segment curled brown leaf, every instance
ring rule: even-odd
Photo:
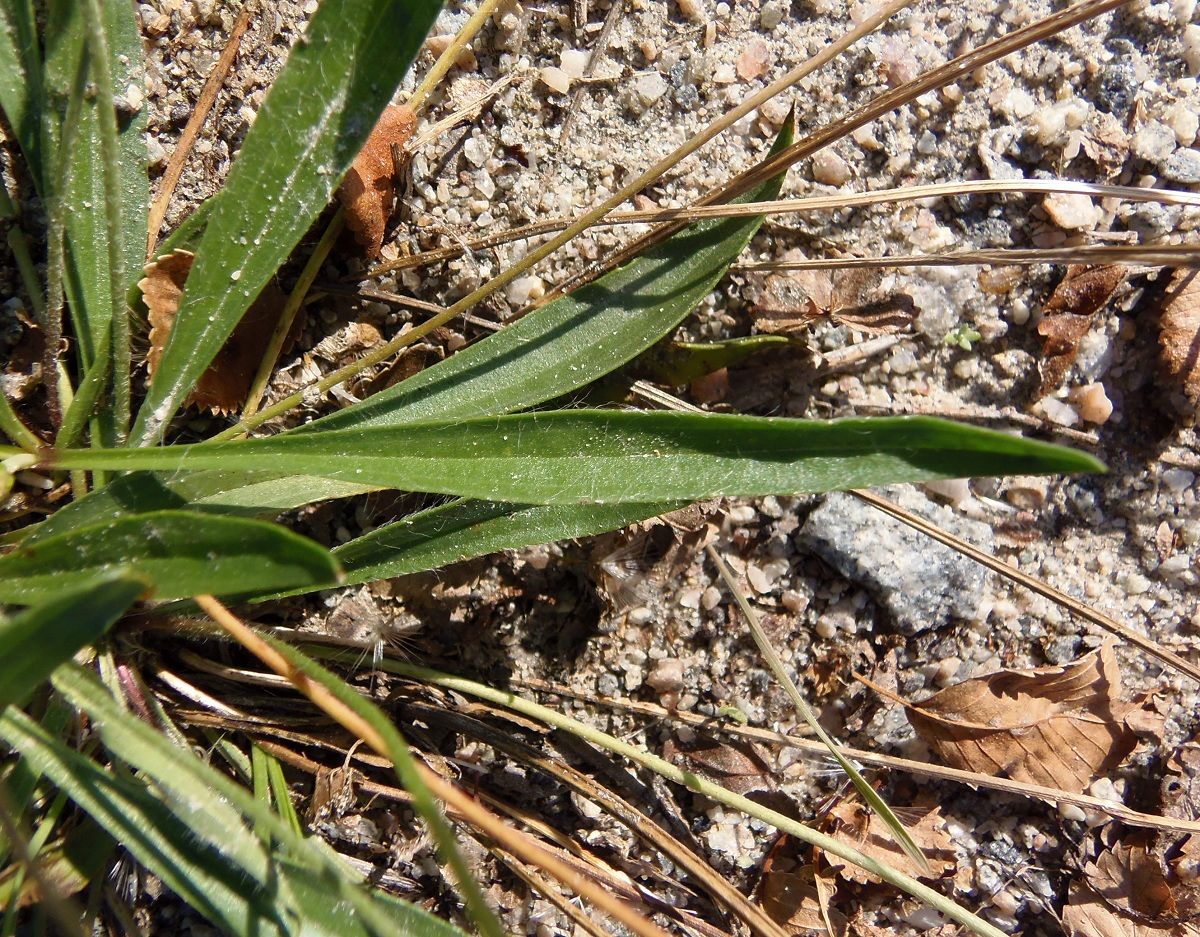
[[[266,346],[275,328],[286,298],[272,279],[252,304],[188,396],[186,403],[221,415],[237,411],[244,402]],[[137,283],[148,311],[150,347],[146,359],[149,375],[154,376],[177,315],[186,280],[194,260],[192,252],[177,250],[151,261],[144,267],[145,277]],[[295,329],[289,339],[294,339]]]
[[[929,866],[928,870],[922,869],[897,845],[895,836],[882,817],[855,796],[843,800],[831,809],[827,825],[829,834],[871,857],[910,876],[929,879],[936,879],[951,875],[957,870],[953,842],[938,807],[932,804],[909,807],[894,807],[894,811],[925,856]],[[841,877],[859,884],[879,884],[881,880],[866,870],[823,852],[825,862]]]
[[[1136,744],[1136,736],[1122,720],[1130,705],[1121,701],[1119,672],[1111,642],[1106,642],[1099,649],[1068,665],[1027,670],[1009,670],[969,679],[938,693],[916,705],[906,704],[909,722],[942,761],[950,766],[1081,793],[1099,776],[1122,762]]]
[[[347,174],[337,194],[345,209],[346,225],[363,248],[367,259],[374,259],[379,254],[396,195],[396,165],[392,147],[403,147],[416,129],[416,116],[412,109],[404,105],[392,105],[385,110]]]
[[[1169,284],[1163,301],[1160,329],[1160,371],[1172,386],[1181,388],[1186,397],[1193,403],[1200,403],[1200,272],[1182,268],[1176,272]]]
[[[1076,264],[1069,266],[1065,275],[1043,306],[1043,318],[1038,326],[1038,332],[1043,338],[1042,379],[1038,397],[1043,397],[1059,386],[1077,357],[1080,343],[1091,329],[1095,315],[1108,301],[1127,275],[1126,267],[1116,265],[1088,266]]]

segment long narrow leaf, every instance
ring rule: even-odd
[[[75,146],[68,155],[70,187],[64,192],[68,258],[65,283],[83,366],[90,368],[102,346],[114,312],[114,278],[124,292],[140,274],[145,252],[148,193],[146,130],[149,109],[143,105],[119,112],[117,147],[118,156],[119,222],[116,233],[117,270],[110,264],[109,237],[105,216],[106,186],[100,108],[107,105],[94,96],[84,101]],[[47,68],[48,110],[44,119],[44,149],[53,166],[60,165],[59,143],[63,135],[60,125],[87,27],[82,3],[55,3],[47,24]],[[144,55],[132,5],[125,3],[104,3],[102,7],[113,84],[121,101],[128,101],[129,88],[134,88],[133,103],[138,103]]]
[[[269,517],[286,510],[314,502],[348,497],[372,491],[378,487],[311,476],[281,476],[274,472],[214,471],[184,474],[140,472],[118,477],[84,497],[65,506],[29,531],[21,542],[29,545],[76,528],[111,520],[125,515],[172,509],[185,509],[205,513],[252,517]]]
[[[171,336],[137,420],[132,439],[143,444],[158,441],[166,424],[247,309],[325,207],[406,72],[439,8],[436,0],[345,0],[322,3],[265,99],[205,228]]]
[[[553,301],[511,325],[366,400],[297,429],[294,433],[472,417],[523,410],[584,386],[625,364],[673,330],[717,283],[757,231],[762,217],[698,222],[624,266],[566,296]],[[777,198],[785,176],[781,175],[738,199],[747,202]],[[792,135],[790,120],[772,147],[771,154],[791,144]]]
[[[274,591],[302,586],[333,585],[338,579],[338,568],[326,549],[279,526],[259,521],[178,511],[161,511],[128,516],[63,533],[31,545],[20,545],[0,559],[0,601],[27,604],[47,602],[62,594],[64,583],[80,584],[100,580],[114,569],[126,569],[150,583],[147,591],[158,599],[181,598],[202,593],[233,595]]]
[[[581,410],[523,414],[475,420],[276,436],[267,439],[138,450],[71,450],[58,452],[53,461],[60,467],[92,469],[266,470],[284,463],[296,472],[384,487],[535,504],[624,503],[822,491],[911,481],[989,475],[1100,471],[1103,466],[1092,457],[1064,448],[988,430],[922,417],[814,421],[707,414]]]
[[[34,12],[30,0],[3,0],[0,4],[0,105],[9,126],[13,129],[36,187],[41,190],[43,175],[40,125],[42,105],[41,60]]]
[[[27,695],[47,678],[60,663],[71,658],[80,648],[97,640],[148,586],[145,581],[123,572],[98,581],[90,587],[69,591],[23,613],[0,625],[0,709],[11,703],[21,703]]]
[[[342,564],[347,584],[377,580],[435,568],[458,560],[503,550],[602,533],[668,512],[682,506],[682,502],[634,503],[615,505],[529,505],[461,500],[420,512],[377,529],[335,548],[332,555]]]
[[[123,711],[96,680],[80,668],[66,665],[55,674],[54,685],[71,703],[93,719],[108,750],[152,780],[175,815],[196,815],[201,837],[213,839],[235,831],[245,841],[229,842],[229,859],[251,874],[254,880],[271,886],[288,932],[357,937],[372,934],[410,933],[446,937],[461,934],[454,927],[415,907],[364,887],[321,839],[305,837],[252,794],[195,757],[191,752],[173,745],[139,719]],[[269,864],[260,868],[257,858],[262,844],[252,829],[260,829],[278,844],[266,857]],[[206,826],[203,818],[211,813],[213,820]]]

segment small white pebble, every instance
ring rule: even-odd
[[[681,15],[689,21],[698,23],[704,21],[706,17],[706,11],[702,0],[677,0],[677,4]]]
[[[815,630],[818,636],[824,639],[832,639],[837,633],[837,628],[835,623],[827,617],[823,617],[815,624]]]
[[[1086,818],[1085,812],[1077,805],[1061,801],[1058,805],[1058,812],[1063,819],[1078,822],[1083,822]]]
[[[721,591],[716,586],[710,586],[705,589],[701,598],[701,606],[706,610],[711,610],[721,603],[722,595]]]
[[[1160,479],[1163,485],[1173,494],[1179,494],[1191,487],[1195,479],[1195,475],[1190,471],[1172,466],[1161,472]]]
[[[639,606],[629,611],[627,617],[628,621],[633,624],[644,624],[650,621],[653,617],[653,613],[647,606]]]
[[[748,563],[746,567],[746,577],[749,584],[754,591],[759,594],[764,594],[770,591],[771,584],[763,570],[754,563]]]
[[[545,295],[545,285],[539,277],[532,275],[520,277],[508,284],[505,294],[510,304],[517,307],[524,307],[527,303],[539,299]]]
[[[843,186],[851,177],[851,172],[849,167],[843,159],[835,153],[827,150],[822,150],[812,157],[812,174],[815,181],[821,184],[833,186]]]
[[[1040,412],[1049,420],[1058,425],[1070,427],[1076,425],[1079,421],[1079,415],[1071,405],[1055,398],[1049,396],[1042,399],[1035,404],[1033,409]]]
[[[539,75],[540,80],[555,93],[564,94],[570,89],[570,77],[563,69],[552,66],[541,68]]]
[[[1200,117],[1195,109],[1181,103],[1176,105],[1169,110],[1165,116],[1165,122],[1174,132],[1177,144],[1184,147],[1191,146],[1200,132]]]
[[[683,608],[696,609],[699,607],[701,598],[701,590],[693,588],[685,590],[679,593],[677,597],[678,604]]]
[[[1113,404],[1107,395],[1102,383],[1092,383],[1073,389],[1070,393],[1070,398],[1080,416],[1086,421],[1095,424],[1103,424],[1111,418],[1114,409]]]
[[[589,53],[583,50],[570,49],[563,51],[560,57],[561,71],[571,79],[577,79],[583,77],[589,57]]]
[[[1066,230],[1094,228],[1103,215],[1102,209],[1095,205],[1090,196],[1081,194],[1055,193],[1046,196],[1041,205],[1055,225]]]
[[[1107,801],[1120,802],[1121,798],[1112,781],[1107,777],[1100,777],[1089,786],[1088,791],[1090,795],[1099,799]]]
[[[683,688],[684,684],[683,676],[684,670],[682,662],[677,658],[664,658],[656,663],[647,676],[645,683],[661,693],[676,692]]]
[[[1145,593],[1149,590],[1151,584],[1149,579],[1139,573],[1131,572],[1123,578],[1122,585],[1128,595],[1141,595]]]

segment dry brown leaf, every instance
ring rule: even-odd
[[[1174,275],[1168,286],[1163,304],[1160,327],[1160,368],[1164,376],[1173,386],[1180,387],[1191,402],[1200,404],[1200,276],[1196,270],[1180,269]]]
[[[1043,318],[1038,326],[1038,332],[1043,338],[1042,382],[1037,397],[1044,397],[1060,385],[1078,355],[1080,343],[1091,329],[1095,315],[1108,301],[1127,275],[1126,267],[1116,265],[1088,266],[1076,264],[1068,267],[1066,274],[1043,306]]]
[[[721,742],[707,736],[699,735],[692,741],[685,744],[669,738],[664,745],[663,757],[673,764],[703,775],[739,794],[774,789],[773,770],[767,760],[752,743],[742,740]]]
[[[393,158],[393,145],[403,147],[415,131],[416,117],[412,109],[404,105],[391,105],[384,111],[346,176],[337,194],[346,211],[346,225],[363,248],[367,259],[373,259],[379,255],[388,221],[391,216],[396,193],[395,162]]]
[[[821,908],[822,897],[818,885],[819,878],[813,866],[809,865],[793,871],[769,871],[764,875],[759,893],[759,901],[768,916],[791,933],[828,932]],[[845,917],[831,907],[827,912],[835,934],[845,934]]]
[[[1101,851],[1094,861],[1084,864],[1084,880],[1073,881],[1063,916],[1064,928],[1071,937],[1086,935],[1090,937],[1156,937],[1163,934],[1184,935],[1200,935],[1200,897],[1194,881],[1179,880],[1169,868],[1165,868],[1154,852],[1142,845],[1119,842],[1110,849]]]
[[[829,834],[863,853],[915,878],[936,879],[953,874],[957,867],[952,839],[945,827],[945,821],[936,805],[931,804],[909,807],[892,807],[894,811],[929,862],[929,873],[922,869],[895,843],[895,837],[882,817],[855,796],[842,800],[829,813],[827,826]],[[882,880],[866,870],[823,852],[824,861],[843,878],[859,884],[879,884]]]
[[[285,296],[272,279],[247,311],[185,402],[221,415],[237,411],[243,403],[286,300]],[[145,277],[137,283],[149,313],[150,345],[146,360],[149,373],[153,376],[163,353],[178,310],[185,282],[194,260],[192,252],[178,250],[149,262],[144,269]],[[300,321],[298,317],[284,347],[293,340]]]
[[[1120,701],[1120,676],[1111,641],[1068,666],[1002,671],[965,681],[940,692],[917,705],[906,705],[908,717],[915,730],[944,763],[954,767],[1082,793],[1097,777],[1121,763],[1137,742],[1134,734],[1122,721],[1129,705]]]
[[[882,273],[869,269],[850,269],[845,271],[801,270],[782,275],[773,273],[765,282],[763,294],[754,310],[757,330],[770,334],[799,332],[823,318],[861,333],[872,334],[894,333],[909,328],[919,313],[910,297],[902,293],[879,294]]]

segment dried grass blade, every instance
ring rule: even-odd
[[[705,551],[716,566],[726,586],[733,595],[746,620],[751,634],[768,667],[787,693],[797,711],[829,751],[868,805],[883,819],[901,849],[927,875],[930,871],[929,863],[919,847],[886,802],[846,757],[839,746],[821,726],[810,706],[803,697],[759,623],[757,615],[739,586],[731,570],[712,545],[707,545]]]
[[[1097,264],[1184,267],[1200,267],[1200,250],[1194,245],[1095,245],[1052,248],[1005,248],[950,252],[942,254],[925,254],[886,256],[814,258],[810,260],[766,262],[735,265],[737,271],[767,271],[913,267],[930,266],[1074,264]]]
[[[152,259],[171,198],[200,130],[210,111],[239,50],[242,38],[249,25],[258,0],[245,0],[219,58],[208,75],[192,112],[183,130],[161,179],[149,213],[147,257]]]

